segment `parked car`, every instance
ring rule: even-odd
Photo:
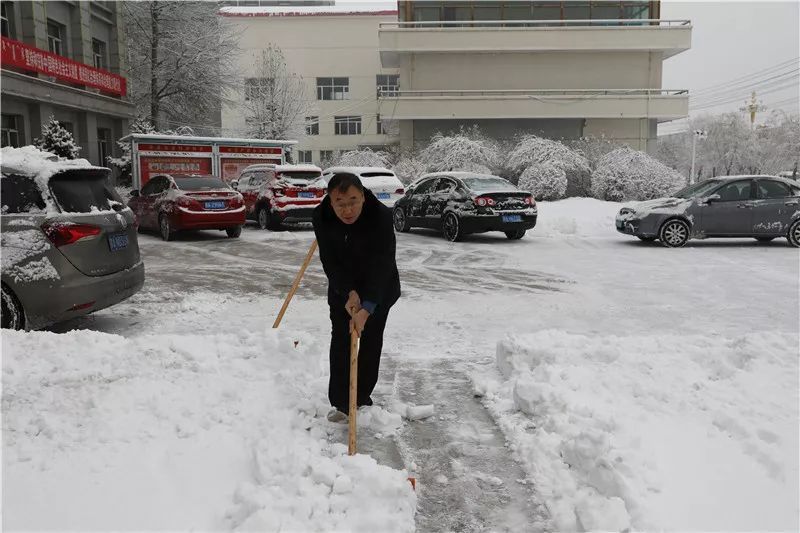
[[[153,176],[140,190],[133,190],[128,204],[137,216],[140,229],[157,230],[165,241],[170,241],[176,231],[212,229],[225,230],[229,238],[238,238],[245,222],[245,208],[243,199],[241,194],[232,189],[219,178],[208,175],[163,174]]]
[[[396,204],[393,213],[395,230],[405,232],[415,226],[441,230],[448,241],[457,241],[467,234],[494,231],[503,231],[510,240],[521,239],[527,231],[535,226],[537,218],[536,202],[531,194],[521,190],[502,177],[465,172],[442,172],[424,175],[409,186],[404,195]]]
[[[259,164],[246,167],[242,172],[238,180],[238,189],[243,195],[248,219],[257,221],[262,229],[279,230],[284,223],[311,223],[313,210],[322,200],[326,192],[326,188],[321,169],[317,166],[304,164],[294,165]]]
[[[326,168],[323,173],[323,178],[327,184],[335,173],[350,173],[359,177],[364,187],[372,191],[378,199],[386,206],[391,208],[405,193],[404,186],[394,172],[388,169],[380,167],[348,167],[341,166]]]
[[[124,203],[109,182],[110,169],[92,166],[85,160],[67,161],[29,146],[21,148],[3,148],[0,181],[1,214],[2,296],[1,316],[2,328],[32,330],[91,313],[123,301],[140,290],[144,282],[144,266],[139,253],[134,214]]]
[[[793,246],[800,246],[800,184],[792,180],[773,176],[732,176],[708,179],[679,191],[671,197],[636,203],[623,207],[616,218],[616,227],[619,232],[635,236],[644,241],[659,240],[665,247],[682,247],[690,238],[733,237],[752,237],[760,241],[767,242],[779,237],[786,237]]]

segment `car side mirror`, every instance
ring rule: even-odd
[[[703,203],[708,205],[709,204],[713,203],[713,202],[721,200],[721,196],[717,194],[714,194],[703,199]]]
[[[140,191],[136,189],[130,191],[130,196],[133,197],[139,197],[140,195]]]

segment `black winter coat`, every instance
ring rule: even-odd
[[[361,214],[355,223],[348,225],[340,221],[331,206],[330,197],[326,196],[313,212],[313,225],[318,244],[321,261],[329,282],[328,291],[328,303],[333,307],[344,307],[351,290],[355,290],[363,301],[370,301],[377,304],[376,312],[386,311],[400,298],[401,290],[395,255],[396,243],[391,210],[380,202],[371,191],[364,189],[365,201]]]

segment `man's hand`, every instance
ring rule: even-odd
[[[370,314],[367,310],[362,308],[354,315],[351,321],[351,329],[355,329],[356,332],[359,337],[361,336],[368,318],[369,318]]]
[[[350,316],[353,317],[361,310],[361,302],[360,298],[358,294],[355,290],[350,290],[349,297],[345,305],[345,309]]]

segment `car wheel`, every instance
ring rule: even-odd
[[[790,244],[795,247],[800,247],[800,220],[796,220],[790,227],[788,231],[787,238]]]
[[[511,240],[518,240],[522,238],[526,234],[526,230],[522,229],[518,230],[510,231],[505,232],[506,237]]]
[[[258,210],[257,219],[259,227],[263,230],[268,229],[274,231],[280,230],[280,223],[275,220],[270,211],[269,206],[261,206]]]
[[[451,242],[455,242],[460,241],[463,235],[458,217],[453,213],[447,213],[443,221],[443,232],[445,239]]]
[[[16,297],[10,289],[3,285],[2,288],[2,295],[0,315],[0,320],[3,329],[7,329],[20,330],[24,329],[24,313],[21,305]]]
[[[647,243],[654,242],[656,239],[656,237],[652,236],[637,236],[637,238],[644,242],[649,242]]]
[[[664,223],[661,228],[659,234],[659,239],[664,246],[671,247],[683,247],[689,239],[689,226],[685,221],[678,219],[671,219]]]
[[[395,230],[399,232],[407,232],[411,229],[406,216],[401,207],[395,207],[393,215],[394,225]]]
[[[756,240],[760,242],[770,242],[776,238],[774,237],[755,237]]]
[[[159,216],[159,226],[161,238],[165,241],[170,241],[173,236],[173,232],[169,221],[169,217],[163,214]]]
[[[239,238],[242,232],[242,226],[234,226],[236,227],[228,228],[225,230],[228,237],[231,238]]]

